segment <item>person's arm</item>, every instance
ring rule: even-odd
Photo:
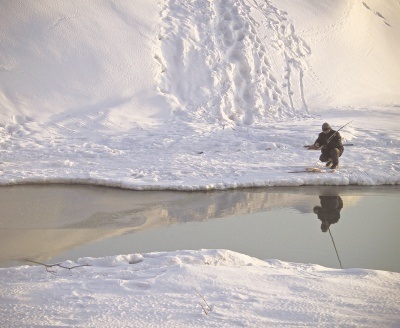
[[[321,140],[321,137],[320,134],[312,146],[314,150],[315,149],[320,149],[323,145],[323,140]]]

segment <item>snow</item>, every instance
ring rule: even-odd
[[[398,110],[400,102],[399,25],[400,6],[396,3],[339,1],[335,6],[328,1],[309,2],[299,1],[184,1],[137,2],[131,6],[122,1],[79,2],[57,3],[16,1],[4,3],[1,15],[0,108],[0,183],[4,185],[23,183],[86,183],[137,189],[220,189],[240,187],[282,185],[289,186],[326,184],[343,185],[354,184],[367,185],[398,184],[400,180]],[[349,121],[354,121],[340,131],[345,141],[356,145],[344,152],[341,173],[328,175],[292,175],[287,172],[316,164],[319,154],[301,147],[313,142],[325,120],[337,129]]]
[[[398,1],[294,0],[136,1],[132,4],[121,0],[78,1],[58,2],[47,0],[39,1],[1,1],[0,28],[0,184],[56,183],[92,184],[134,189],[206,190],[260,186],[337,185],[371,185],[400,184],[399,122],[400,94],[400,5]],[[41,266],[0,269],[2,284],[0,323],[4,326],[36,325],[127,326],[137,321],[138,326],[200,326],[325,325],[374,326],[399,324],[399,274],[366,270],[334,270],[308,265],[256,260],[226,250],[116,256],[104,259],[81,259],[80,263],[91,262],[92,266],[69,270],[58,268],[54,276]],[[355,145],[344,150],[339,171],[329,174],[287,173],[317,164],[319,152],[305,150],[302,146],[314,142],[325,120],[336,128],[353,121],[340,132],[345,142]],[[195,289],[206,298],[212,308],[208,316],[203,313]]]
[[[101,327],[179,327],[183,326],[196,327],[334,326],[353,327],[396,326],[400,322],[399,303],[400,274],[362,269],[337,270],[309,264],[297,264],[282,262],[277,260],[263,261],[227,250],[200,250],[163,253],[133,254],[101,258],[81,258],[78,263],[66,262],[64,266],[90,265],[74,268],[70,270],[57,267],[46,269],[42,266],[1,269],[0,280],[2,284],[0,322],[7,322],[9,326],[31,326],[42,325]]]

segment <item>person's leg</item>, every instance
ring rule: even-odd
[[[322,162],[329,162],[331,159],[329,155],[327,154],[321,153],[319,160]]]
[[[333,169],[339,166],[339,164],[340,150],[338,148],[334,148],[330,153],[330,157],[332,161],[332,167]]]

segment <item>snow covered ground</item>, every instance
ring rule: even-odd
[[[88,265],[69,270],[58,267],[46,269],[42,266],[1,269],[0,281],[2,286],[0,321],[5,327],[38,326],[123,327],[257,327],[290,326],[375,327],[379,326],[396,327],[400,323],[399,306],[399,286],[400,274],[362,269],[337,270],[314,265],[287,263],[276,260],[263,261],[226,250],[201,250],[164,253],[134,254],[103,258],[82,258],[78,263],[64,262],[64,266]]]
[[[399,112],[400,102],[400,2],[393,0],[337,0],[270,0],[185,0],[135,1],[134,5],[121,0],[73,1],[4,1],[0,2],[0,185],[67,182],[104,185],[135,189],[219,189],[248,186],[297,185],[400,184]],[[329,325],[354,326],[399,325],[399,274],[364,270],[334,270],[306,265],[259,261],[226,251],[183,251],[173,254],[116,256],[108,259],[81,259],[94,265],[70,270],[58,269],[54,276],[42,267],[1,269],[0,323],[4,326],[38,325],[123,326],[135,325],[150,326],[196,326]],[[319,153],[305,150],[302,146],[313,142],[325,120],[337,128],[352,120],[341,132],[345,142],[355,144],[345,149],[338,172],[327,174],[292,174],[287,172],[316,165]],[[202,314],[195,288],[206,298],[212,308],[209,315]]]
[[[251,186],[320,184],[396,184],[400,182],[399,129],[400,42],[400,4],[394,1],[379,2],[327,1],[304,2],[300,1],[164,1],[156,2],[137,1],[133,7],[121,1],[103,1],[92,3],[71,2],[67,3],[14,1],[2,3],[1,19],[0,102],[0,184],[65,182],[97,184],[137,189],[203,189]],[[326,175],[305,174],[299,175],[287,174],[291,170],[315,165],[319,156],[318,152],[305,150],[302,146],[314,142],[325,120],[337,128],[352,120],[341,132],[345,142],[355,144],[344,151],[341,173]]]

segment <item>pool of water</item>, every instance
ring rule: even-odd
[[[111,255],[187,249],[228,249],[263,259],[277,259],[291,262],[312,263],[335,268],[367,268],[400,272],[400,219],[400,186],[382,187],[331,187],[264,188],[206,192],[134,191],[89,186],[57,185],[28,185],[24,186],[0,187],[0,263],[2,267],[27,264],[26,259],[46,263],[53,263],[68,259],[75,260],[81,257],[99,257]]]

